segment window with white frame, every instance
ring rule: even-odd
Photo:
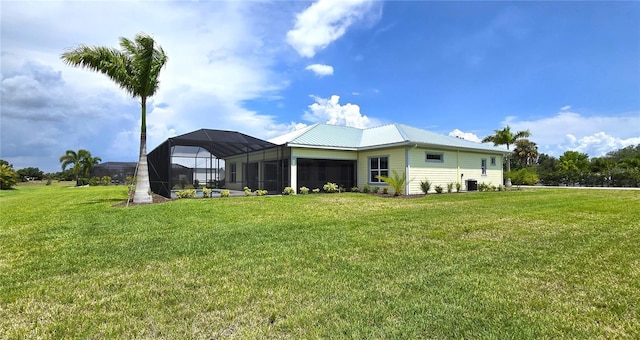
[[[486,176],[487,174],[487,159],[481,159],[481,168],[482,176]]]
[[[425,159],[426,162],[444,162],[444,154],[440,152],[426,152]]]
[[[235,163],[231,163],[230,166],[230,182],[236,182],[237,170],[237,164]]]
[[[379,183],[383,182],[377,176],[389,176],[388,160],[388,156],[382,157],[369,157],[369,183]]]
[[[490,159],[490,164],[491,166],[495,166],[496,164],[496,157],[494,156],[493,155]]]

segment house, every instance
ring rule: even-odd
[[[101,178],[107,176],[111,177],[113,183],[123,184],[127,182],[127,177],[132,177],[135,175],[135,171],[137,164],[136,162],[104,162],[94,166],[91,171],[90,177],[97,177]]]
[[[225,157],[225,187],[238,191],[247,186],[253,189],[263,189],[279,192],[286,185],[298,190],[302,186],[312,189],[321,187],[329,181],[349,189],[356,186],[362,189],[365,185],[383,187],[387,185],[376,176],[392,176],[394,172],[406,174],[405,194],[421,194],[420,182],[426,179],[432,183],[432,190],[437,184],[446,187],[447,183],[461,183],[463,190],[474,190],[474,184],[481,183],[499,185],[503,183],[503,158],[507,151],[501,148],[443,135],[401,124],[390,124],[366,129],[324,124],[315,124],[268,141],[274,146],[264,145],[264,149]]]

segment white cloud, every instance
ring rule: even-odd
[[[306,67],[305,70],[309,70],[312,71],[318,76],[323,77],[321,76],[333,75],[334,71],[333,67],[329,65],[319,64],[313,64]]]
[[[2,5],[2,122],[0,138],[1,154],[17,168],[36,166],[46,171],[57,171],[59,167],[58,156],[68,149],[86,148],[105,160],[137,160],[140,126],[140,105],[104,75],[65,65],[60,60],[60,53],[81,43],[118,48],[118,36],[132,38],[138,31],[152,35],[168,54],[169,60],[160,77],[160,86],[147,110],[148,151],[168,137],[204,127],[235,130],[259,137],[267,137],[271,128],[279,129],[275,116],[244,109],[244,103],[248,100],[277,98],[278,92],[289,85],[286,75],[273,71],[283,47],[281,38],[287,31],[291,13],[258,3],[230,2],[201,2],[194,6],[167,2],[142,3],[138,2],[124,2],[114,6],[107,2],[75,2],[55,3],[12,2]],[[142,18],[135,13],[148,13]]]
[[[592,157],[599,157],[605,155],[607,152],[620,149],[627,146],[640,144],[640,137],[635,137],[623,139],[611,136],[603,132],[599,132],[592,135],[582,137],[578,139],[571,135],[567,135],[567,144],[568,150],[576,151],[590,155]]]
[[[565,105],[567,106],[564,106],[559,110],[563,111],[567,111],[571,109],[571,106],[569,105]]]
[[[319,0],[306,9],[302,12],[297,14],[294,28],[287,33],[287,41],[301,56],[310,58],[346,33],[347,29],[354,23],[364,20],[369,15],[374,13],[375,2],[368,0],[341,0],[337,1],[329,0]]]
[[[309,110],[305,112],[303,118],[308,121],[316,123],[320,122],[335,125],[343,125],[361,128],[369,127],[374,122],[365,115],[361,114],[359,105],[348,103],[344,105],[340,105],[339,102],[340,97],[336,95],[333,95],[329,98],[323,98],[316,96],[311,96],[316,102],[308,106]]]
[[[603,116],[599,115],[586,116],[576,112],[570,112],[568,107],[564,107],[555,116],[533,120],[519,120],[515,117],[508,117],[502,122],[503,126],[509,125],[513,131],[530,130],[531,134],[530,139],[538,144],[540,152],[558,156],[568,150],[573,150],[588,153],[590,157],[597,157],[609,152],[628,145],[637,144],[640,137],[640,113],[636,112],[614,115]]]
[[[453,131],[449,132],[448,136],[460,138],[466,140],[476,142],[481,142],[481,139],[476,135],[472,133],[468,132],[464,132],[458,129],[454,129]]]

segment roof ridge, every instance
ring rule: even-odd
[[[402,138],[406,141],[410,141],[410,140],[408,136],[405,132],[403,128],[403,125],[398,123],[393,123],[394,126],[398,131]]]

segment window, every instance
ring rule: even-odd
[[[425,161],[428,162],[444,162],[444,157],[443,153],[430,152],[426,152]]]
[[[369,183],[379,183],[384,182],[377,178],[377,176],[389,176],[388,161],[388,157],[370,157],[369,160]]]
[[[230,166],[230,182],[236,182],[237,172],[237,167],[236,163],[231,163]]]
[[[486,159],[482,159],[481,162],[481,166],[482,176],[486,176],[487,174],[487,161]]]
[[[496,164],[496,157],[494,156],[493,155],[490,159],[490,164],[491,166],[495,166]]]

